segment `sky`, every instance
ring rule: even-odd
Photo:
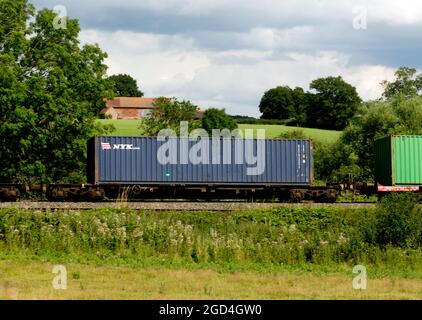
[[[395,70],[402,65],[422,69],[422,1],[412,0],[194,0],[29,0],[39,9],[46,7],[59,10],[71,18],[78,18],[82,29],[80,37],[82,43],[97,43],[107,54],[108,75],[123,73],[133,76],[146,97],[168,96],[191,101],[202,108],[216,107],[226,109],[227,113],[260,117],[259,103],[266,90],[279,86],[301,87],[308,91],[310,82],[320,77],[339,76],[357,88],[359,95],[365,100],[378,99],[382,92],[381,81],[393,79]]]

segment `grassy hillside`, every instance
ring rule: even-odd
[[[266,130],[266,138],[275,138],[280,136],[281,134],[297,130],[303,130],[304,135],[310,138],[320,142],[327,142],[329,143],[334,142],[340,137],[341,133],[340,131],[305,128],[292,127],[280,125],[260,125],[242,124],[238,127],[243,130],[248,129],[252,129],[256,130],[258,129],[262,129]]]
[[[115,130],[112,134],[112,135],[121,136],[140,136],[138,127],[140,123],[140,120],[97,120],[103,124],[110,124],[114,125],[115,129]]]
[[[97,120],[104,124],[113,124],[116,129],[112,134],[119,136],[140,136],[138,127],[140,122],[139,120]],[[291,127],[280,125],[258,125],[242,124],[238,127],[243,130],[248,129],[262,129],[266,130],[266,138],[277,138],[280,134],[300,129],[296,127]],[[336,141],[339,137],[341,133],[340,131],[328,130],[315,129],[309,128],[300,128],[304,133],[308,137],[317,141],[322,142],[326,142],[330,143]]]

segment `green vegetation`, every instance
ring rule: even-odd
[[[303,134],[307,137],[320,142],[326,142],[331,143],[336,141],[340,137],[341,133],[340,131],[327,130],[308,128],[303,128],[293,127],[278,125],[255,125],[241,124],[237,127],[242,130],[249,129],[262,129],[266,130],[266,138],[277,138],[284,133],[287,133],[299,130],[303,130]],[[125,136],[140,136],[140,131],[138,127],[141,121],[139,120],[105,120],[101,119],[96,121],[106,125],[114,125],[115,130],[110,133],[110,135]]]
[[[383,273],[404,275],[408,277],[422,277],[422,253],[420,249],[422,242],[421,208],[407,206],[411,213],[399,225],[391,224],[397,216],[403,216],[401,209],[386,202],[377,209],[301,208],[280,208],[271,210],[224,213],[220,212],[138,212],[126,209],[110,209],[82,212],[37,212],[14,209],[1,209],[0,214],[0,250],[6,256],[11,257],[22,254],[47,259],[59,259],[63,261],[86,261],[96,263],[114,263],[144,266],[177,266],[189,268],[207,268],[213,266],[226,271],[268,270],[282,266],[325,266],[338,271],[344,265],[351,266],[359,264],[373,267]],[[389,241],[390,230],[400,231],[400,241]],[[396,203],[404,203],[409,199],[392,199]]]
[[[15,260],[0,260],[0,300],[13,299],[39,300],[44,299],[54,300],[59,299],[101,299],[114,300],[118,299],[169,300],[229,299],[233,300],[242,299],[262,300],[267,299],[420,299],[422,288],[422,280],[387,276],[375,277],[372,269],[368,269],[368,284],[366,290],[356,290],[352,288],[352,268],[344,268],[344,274],[336,272],[328,273],[327,269],[315,270],[288,269],[285,265],[280,267],[280,272],[273,270],[269,272],[220,272],[208,269],[180,269],[173,267],[134,268],[130,266],[97,265],[82,263],[66,262],[67,276],[67,290],[53,290],[52,285],[52,270],[55,263],[64,263],[58,259],[52,263],[23,259]]]
[[[376,213],[376,226],[377,232],[375,242],[385,246],[390,245],[405,247],[412,247],[421,249],[422,245],[422,210],[418,207],[419,200],[419,196],[411,193],[397,194],[392,193],[381,200],[381,204]]]
[[[186,128],[186,133],[200,127],[200,121],[195,120],[196,112],[200,109],[189,101],[179,101],[175,98],[159,97],[154,102],[154,107],[145,119],[139,123],[139,128],[140,132],[139,133],[145,136],[157,136],[161,130],[168,130],[167,135],[180,135],[181,125],[182,121],[188,122],[188,128]]]
[[[336,141],[340,137],[341,133],[340,131],[328,130],[309,128],[292,127],[288,126],[276,125],[252,125],[242,124],[238,127],[243,130],[248,129],[252,129],[256,130],[258,129],[262,129],[266,130],[266,138],[277,138],[284,134],[300,130],[303,131],[303,135],[316,141],[324,143],[331,143]]]
[[[109,135],[118,136],[140,136],[140,132],[139,128],[141,121],[142,120],[125,120],[121,119],[117,120],[105,119],[101,119],[96,121],[104,125],[111,125],[113,126],[113,130],[109,133]]]
[[[410,195],[394,195],[384,198],[377,208],[336,208],[286,207],[268,210],[233,212],[169,212],[139,211],[113,208],[80,212],[68,211],[41,212],[32,210],[0,209],[0,299],[232,299],[419,299],[422,282],[422,209]],[[68,290],[52,290],[52,265],[65,264],[68,276]],[[363,265],[367,268],[368,290],[352,290],[352,275],[354,265]]]
[[[306,92],[301,88],[292,89],[287,86],[281,86],[268,90],[262,98],[259,107],[263,119],[280,119],[288,121],[291,124],[309,127],[340,130],[344,129],[353,117],[361,103],[361,100],[355,88],[346,82],[340,77],[327,77],[314,80],[310,85],[311,92]]]
[[[264,125],[286,125],[290,122],[289,120],[275,119],[258,119],[250,117],[249,117],[232,116],[235,121],[239,124],[245,124]]]
[[[114,75],[109,77],[108,79],[113,82],[114,86],[114,90],[116,95],[122,97],[141,97],[144,95],[143,92],[138,89],[138,85],[136,80],[132,77],[130,75],[124,74],[117,74],[119,75]]]
[[[358,115],[343,132],[341,137],[338,142],[330,146],[324,146],[320,154],[314,156],[319,159],[319,164],[318,173],[321,177],[326,179],[335,177],[340,180],[347,178],[348,174],[352,173],[355,179],[363,181],[370,181],[374,179],[375,161],[374,144],[375,140],[389,135],[400,134],[422,134],[422,97],[404,98],[400,95],[386,101],[378,101],[365,104],[359,111]]]
[[[307,121],[307,108],[309,104],[310,93],[305,93],[302,88],[298,88],[292,89],[287,86],[278,86],[278,87],[268,90],[264,95],[261,100],[259,107],[263,119],[271,119],[290,120],[288,121],[300,125],[306,125]]]
[[[384,88],[383,97],[386,99],[390,99],[394,97],[399,95],[407,98],[414,97],[420,94],[422,87],[422,74],[417,74],[417,70],[415,68],[401,67],[395,72],[395,80],[391,82],[383,81],[382,84]]]
[[[57,15],[52,10],[44,9],[34,14],[34,7],[24,0],[2,0],[0,7],[0,18],[2,22],[0,29],[0,126],[0,156],[0,179],[4,182],[26,182],[33,178],[46,182],[83,182],[86,168],[86,142],[92,135],[105,133],[108,131],[95,122],[95,117],[103,106],[103,98],[112,95],[112,86],[106,78],[107,66],[103,63],[107,55],[96,45],[80,45],[79,38],[80,29],[78,21],[74,19],[64,18],[60,21],[62,25],[66,22],[66,28],[55,28]]]
[[[221,130],[227,129],[231,132],[238,128],[238,124],[228,115],[226,113],[224,109],[209,108],[205,111],[204,116],[202,120],[202,128],[206,130],[210,136],[212,135],[212,131],[216,129]]]
[[[319,128],[328,128],[342,130],[348,125],[350,121],[355,115],[361,103],[361,99],[358,94],[355,87],[345,82],[340,76],[337,77],[330,77],[313,80],[309,87],[317,92],[311,95],[310,101],[307,112],[308,125]]]

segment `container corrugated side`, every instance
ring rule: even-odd
[[[312,146],[310,140],[264,140],[265,168],[261,174],[248,176],[247,171],[255,166],[242,163],[234,163],[235,145],[226,146],[221,139],[219,147],[220,155],[225,150],[233,158],[230,164],[212,164],[212,155],[213,146],[211,138],[209,142],[210,155],[208,160],[211,164],[201,164],[183,163],[180,158],[183,152],[178,152],[177,164],[160,164],[157,158],[158,149],[165,143],[153,137],[95,137],[94,150],[89,153],[97,156],[96,161],[88,161],[95,164],[95,167],[91,166],[90,171],[94,172],[95,179],[91,183],[114,184],[203,184],[226,185],[238,184],[245,185],[311,185],[313,176]],[[257,152],[257,140],[250,140],[254,156]],[[199,141],[189,139],[187,145],[189,151],[193,147]],[[180,150],[182,139],[173,139],[177,149]]]
[[[386,186],[403,186],[422,185],[422,136],[414,135],[401,135],[399,136],[391,136],[379,139],[375,143],[375,170],[376,182]]]
[[[393,154],[393,184],[398,185],[422,185],[422,136],[410,136],[392,136]]]

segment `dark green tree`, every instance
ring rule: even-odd
[[[141,123],[139,127],[142,135],[149,136],[156,136],[163,129],[169,129],[174,130],[176,134],[180,134],[180,121],[187,121],[189,124],[189,129],[190,131],[199,127],[199,121],[195,119],[198,107],[189,101],[179,101],[175,98],[159,97],[154,102],[154,107],[145,119]]]
[[[395,72],[395,80],[391,82],[385,80],[381,83],[384,89],[383,98],[390,99],[397,95],[401,95],[405,97],[412,97],[417,95],[421,93],[422,87],[422,74],[417,74],[417,70],[415,68],[401,67]]]
[[[262,114],[262,119],[281,119],[288,120],[292,123],[300,125],[304,125],[307,119],[306,114],[308,102],[308,96],[302,88],[296,87],[294,90],[287,86],[280,86],[269,90],[265,93],[260,102],[259,109]]]
[[[112,93],[112,87],[106,79],[106,66],[102,63],[107,56],[96,46],[86,45],[80,48],[78,37],[80,30],[77,20],[67,19],[65,28],[56,28],[53,22],[57,15],[52,10],[43,10],[37,13],[33,22],[28,24],[34,9],[24,0],[5,1],[0,4],[0,17],[6,17],[7,25],[0,28],[0,140],[0,178],[4,181],[24,181],[36,176],[45,182],[54,181],[69,181],[69,177],[84,177],[86,162],[86,140],[94,135],[104,133],[107,129],[95,122],[95,115],[103,103],[103,98]]]
[[[311,93],[305,92],[301,87],[297,87],[292,90],[292,97],[294,102],[293,111],[290,115],[290,119],[293,119],[292,124],[296,125],[303,126],[307,125],[308,120],[307,111],[308,113],[309,104],[311,100]]]
[[[294,112],[294,102],[292,94],[292,89],[287,86],[278,86],[278,87],[271,89],[264,93],[259,106],[259,109],[262,114],[262,119],[289,119],[290,115]]]
[[[238,126],[236,122],[231,116],[227,115],[224,109],[210,108],[205,111],[204,116],[202,120],[202,128],[204,129],[211,135],[213,129],[218,129],[220,130],[227,129],[231,131],[238,128]]]
[[[344,179],[348,173],[353,174],[354,178],[364,181],[373,181],[375,164],[374,144],[375,140],[388,135],[401,134],[422,134],[422,97],[416,97],[408,99],[399,96],[389,101],[375,101],[364,104],[356,116],[344,131],[339,142],[332,146],[324,148],[320,154],[316,151],[315,158],[321,159],[316,162],[316,168],[323,178],[333,178]]]
[[[130,75],[124,74],[117,74],[119,75],[114,75],[109,77],[109,81],[110,80],[114,83],[114,87],[115,93],[117,96],[124,97],[141,97],[145,94],[144,93],[138,89],[137,81],[132,77]]]
[[[345,128],[356,113],[360,104],[362,102],[356,90],[356,88],[347,83],[340,77],[330,77],[317,79],[312,82],[310,86],[311,89],[315,90],[315,94],[312,95],[308,110],[309,125],[319,128],[334,129],[341,130]]]

